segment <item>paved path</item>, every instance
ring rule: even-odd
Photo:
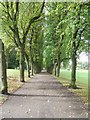
[[[13,94],[10,95],[8,100],[2,105],[2,117],[7,118],[86,118],[88,117],[87,113],[85,109],[85,107],[81,102],[79,98],[80,97],[78,97],[72,93],[71,93],[66,89],[68,88],[63,87],[56,79],[47,73],[42,72],[42,73],[36,75],[29,81],[25,83],[22,87]]]

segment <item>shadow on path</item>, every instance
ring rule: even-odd
[[[68,98],[73,97],[72,94],[68,94],[64,95],[66,94],[56,95],[58,94],[54,95],[48,94],[50,95],[46,94],[48,95],[43,95],[31,94],[9,94],[9,96],[13,96],[26,97],[24,96],[29,97],[50,97],[48,98],[53,97],[67,97]],[[75,96],[75,98],[77,97],[79,96]]]
[[[17,116],[20,118],[87,118],[87,109],[86,109],[84,104],[81,102],[80,97],[79,97],[75,94],[69,91],[67,87],[65,87],[55,78],[51,75],[47,73],[45,72],[47,71],[43,71],[43,72],[34,76],[33,78],[26,82],[25,83],[23,86],[14,93],[12,94],[8,94],[9,98],[2,106],[3,111],[2,112],[2,117],[7,118],[17,118]]]

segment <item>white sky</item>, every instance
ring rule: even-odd
[[[84,62],[88,62],[88,55],[87,55],[83,52],[80,54],[79,61]]]
[[[80,58],[76,60],[80,61],[84,63],[85,62],[89,62],[88,59],[88,55],[87,55],[83,52],[82,52],[79,57]],[[70,59],[70,64],[71,66],[72,62]]]

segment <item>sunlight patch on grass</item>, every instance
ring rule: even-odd
[[[76,76],[77,82],[83,83],[84,84],[88,84],[88,70],[77,70],[76,72]],[[60,76],[63,78],[65,78],[69,80],[71,80],[71,70],[61,70]]]

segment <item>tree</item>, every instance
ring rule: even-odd
[[[84,8],[82,3],[78,3],[80,4],[75,4],[74,8],[73,12],[74,11],[73,15],[75,15],[71,18],[73,18],[73,22],[71,23],[73,23],[72,27],[73,25],[72,38],[72,42],[71,40],[72,44],[72,51],[71,55],[72,59],[72,69],[71,78],[71,82],[70,87],[75,88],[77,88],[76,83],[75,85],[76,81],[76,73],[77,59],[77,52],[78,52],[81,47],[82,49],[82,46],[80,46],[81,42],[81,38],[82,34],[86,27],[86,19],[83,15],[82,17],[83,13],[82,15],[83,9]],[[83,17],[82,19],[80,18]]]
[[[33,60],[33,64],[34,72],[37,73],[41,72],[43,65],[43,23],[42,22],[40,23],[36,23],[34,27],[34,35],[32,43],[32,48]]]
[[[61,63],[69,62],[69,59],[73,60],[72,61],[72,74],[70,87],[73,88],[77,88],[75,82],[76,84],[76,72],[77,62],[77,58],[82,51],[88,51],[88,40],[86,40],[84,39],[88,37],[86,37],[88,33],[88,7],[88,3],[84,2],[85,3],[79,2],[81,3],[48,3],[50,4],[47,8],[48,14],[46,20],[46,26],[48,33],[45,32],[47,40],[46,41],[51,44],[49,44],[52,48],[52,45],[54,50],[53,59],[55,75],[56,77],[56,69],[57,71],[57,75],[59,78],[60,74],[60,69]],[[44,55],[48,56],[48,51],[47,54]],[[49,56],[48,60],[51,59]],[[55,44],[52,44],[53,43]],[[51,50],[52,52],[52,49]]]
[[[67,44],[68,40],[65,40],[65,34],[66,24],[67,26],[66,21],[66,17],[69,7],[68,9],[68,4],[62,3],[51,3],[50,6],[51,4],[50,8],[47,8],[51,10],[48,10],[48,14],[49,14],[46,19],[46,24],[48,25],[46,25],[48,33],[47,31],[46,36],[46,38],[48,42],[50,42],[49,46],[50,45],[53,46],[54,52],[53,60],[55,61],[53,61],[54,67],[54,73],[56,77],[56,68],[57,70],[57,75],[59,78],[60,72],[61,61],[62,62],[66,60],[64,59],[68,59],[68,52],[65,51],[69,50],[65,48],[67,48]]]
[[[7,25],[7,29],[5,29],[5,32],[10,36],[17,47],[19,50],[20,48],[20,81],[23,82],[24,82],[24,70],[25,54],[25,45],[27,37],[28,34],[32,23],[33,23],[38,19],[39,19],[43,10],[45,2],[42,3],[42,6],[41,3],[40,4],[39,6],[39,3],[19,3],[19,1],[15,1],[17,2],[8,2],[2,3],[3,7],[3,25],[5,25],[5,27],[3,26],[4,29]],[[30,14],[30,8],[33,8],[34,10],[34,13],[31,12]],[[24,8],[23,9],[23,4],[26,7]],[[39,9],[40,6],[41,5],[41,9],[40,10]],[[36,12],[38,10],[39,10],[38,14],[37,12]],[[34,8],[33,7],[34,4]]]
[[[1,93],[3,94],[7,94],[8,92],[7,88],[8,89],[7,83],[7,79],[6,66],[6,60],[4,52],[4,43],[3,45],[1,38],[0,40],[0,71],[1,75],[0,73],[1,85],[2,85],[1,88]]]
[[[5,50],[4,51],[6,56],[6,60],[7,68],[11,69],[15,69],[15,68],[19,67],[19,60],[17,55],[18,51],[19,50],[14,47],[16,47],[14,43],[11,44],[12,40],[6,35],[8,34],[2,34],[2,39],[4,40],[2,40],[4,44]]]

